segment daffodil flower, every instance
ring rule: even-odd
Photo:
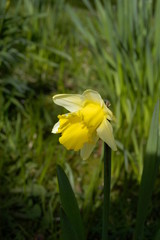
[[[59,138],[59,142],[63,145],[69,150],[73,150],[78,151],[79,149],[82,159],[87,159],[90,155],[94,148],[98,139],[102,139],[106,144],[108,144],[111,149],[115,151],[117,149],[114,138],[113,133],[112,125],[110,123],[114,118],[113,114],[104,102],[98,92],[91,90],[86,90],[82,95],[78,94],[60,94],[53,96],[53,100],[55,104],[62,106],[67,109],[71,113],[64,114],[58,116],[59,120],[54,126],[51,133],[60,133],[61,137]]]

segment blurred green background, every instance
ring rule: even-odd
[[[160,0],[113,0],[77,1],[53,0],[0,0],[0,187],[0,239],[10,240],[37,239],[59,239],[60,229],[60,205],[56,172],[56,163],[61,164],[65,170],[76,194],[85,224],[87,228],[88,240],[100,239],[103,190],[101,153],[103,148],[100,141],[89,160],[81,161],[79,154],[65,149],[58,141],[58,136],[51,134],[52,127],[57,121],[57,115],[66,111],[52,103],[52,95],[59,93],[80,93],[89,88],[96,90],[111,102],[111,109],[115,115],[117,120],[113,127],[118,150],[112,154],[112,191],[111,195],[110,240],[126,240],[131,238],[135,224],[135,214],[137,206],[138,189],[143,167],[144,154],[152,113],[160,92]],[[159,186],[160,182],[158,178],[156,184],[145,230],[145,239],[150,240],[160,225],[159,199],[160,195]]]

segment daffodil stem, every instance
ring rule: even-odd
[[[109,220],[109,216],[110,198],[110,193],[111,175],[111,150],[109,146],[105,143],[104,144],[104,178],[104,194],[103,217],[102,234],[102,240],[109,240],[108,231]]]

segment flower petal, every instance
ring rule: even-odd
[[[52,133],[58,133],[58,129],[60,125],[60,124],[59,120],[54,126],[52,130]]]
[[[113,114],[111,110],[105,105],[104,106],[104,111],[105,111],[107,115],[107,119],[111,121],[116,121],[116,119]]]
[[[85,100],[89,100],[100,103],[101,107],[104,103],[104,102],[101,97],[99,93],[93,90],[89,89],[85,91],[84,91],[83,95],[85,98]]]
[[[117,149],[113,134],[113,130],[111,125],[108,120],[104,119],[100,126],[97,129],[97,133],[100,138],[107,144],[109,145],[109,148],[110,146],[112,150],[116,151]]]
[[[71,112],[75,112],[79,110],[82,106],[83,101],[84,97],[82,95],[78,94],[59,94],[54,96],[53,95],[53,100],[55,104],[59,105],[65,108],[69,111]]]
[[[86,160],[88,157],[89,159],[89,157],[93,150],[97,142],[98,138],[98,136],[95,136],[92,143],[85,143],[80,152],[80,154],[83,160]]]
[[[70,114],[65,115],[67,114],[60,115],[58,116],[60,125],[58,129],[58,133],[61,133],[59,140],[60,143],[65,146],[66,149],[71,150],[71,149],[77,151],[81,149],[86,142],[89,142],[90,137],[90,133],[89,130],[82,120],[80,116],[76,113],[68,113]]]

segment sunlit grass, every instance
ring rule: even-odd
[[[5,239],[35,239],[42,235],[45,239],[58,239],[60,234],[60,209],[56,171],[56,164],[63,166],[73,188],[80,207],[84,223],[87,227],[88,240],[99,239],[101,228],[101,217],[103,194],[103,178],[101,157],[102,145],[100,141],[89,160],[83,162],[79,157],[79,153],[68,152],[58,144],[58,137],[51,134],[52,127],[57,120],[57,115],[62,113],[52,104],[52,96],[57,93],[72,92],[82,93],[86,88],[92,88],[98,91],[111,102],[111,108],[115,113],[117,120],[114,126],[118,150],[112,157],[112,174],[111,211],[109,231],[113,240],[121,240],[130,239],[134,232],[138,194],[138,188],[143,168],[144,155],[153,109],[160,92],[159,69],[159,18],[160,0],[155,1],[156,7],[153,7],[153,0],[148,2],[145,18],[148,22],[143,22],[141,18],[141,8],[137,13],[137,18],[131,14],[130,21],[135,24],[136,35],[126,19],[128,15],[123,15],[123,7],[130,8],[138,2],[118,1],[112,1],[112,6],[108,3],[111,11],[107,12],[99,0],[93,5],[80,7],[74,3],[73,12],[64,1],[47,1],[45,5],[38,1],[18,1],[1,1],[0,6],[0,133],[0,181],[1,185],[0,202],[0,216],[2,224],[0,238]],[[153,212],[149,212],[145,234],[146,240],[152,239],[153,234],[159,229],[159,221],[160,217],[157,211],[159,198],[159,180],[158,178],[153,196],[154,205],[149,205]],[[124,2],[116,6],[116,2]],[[126,24],[122,26],[125,19]]]

